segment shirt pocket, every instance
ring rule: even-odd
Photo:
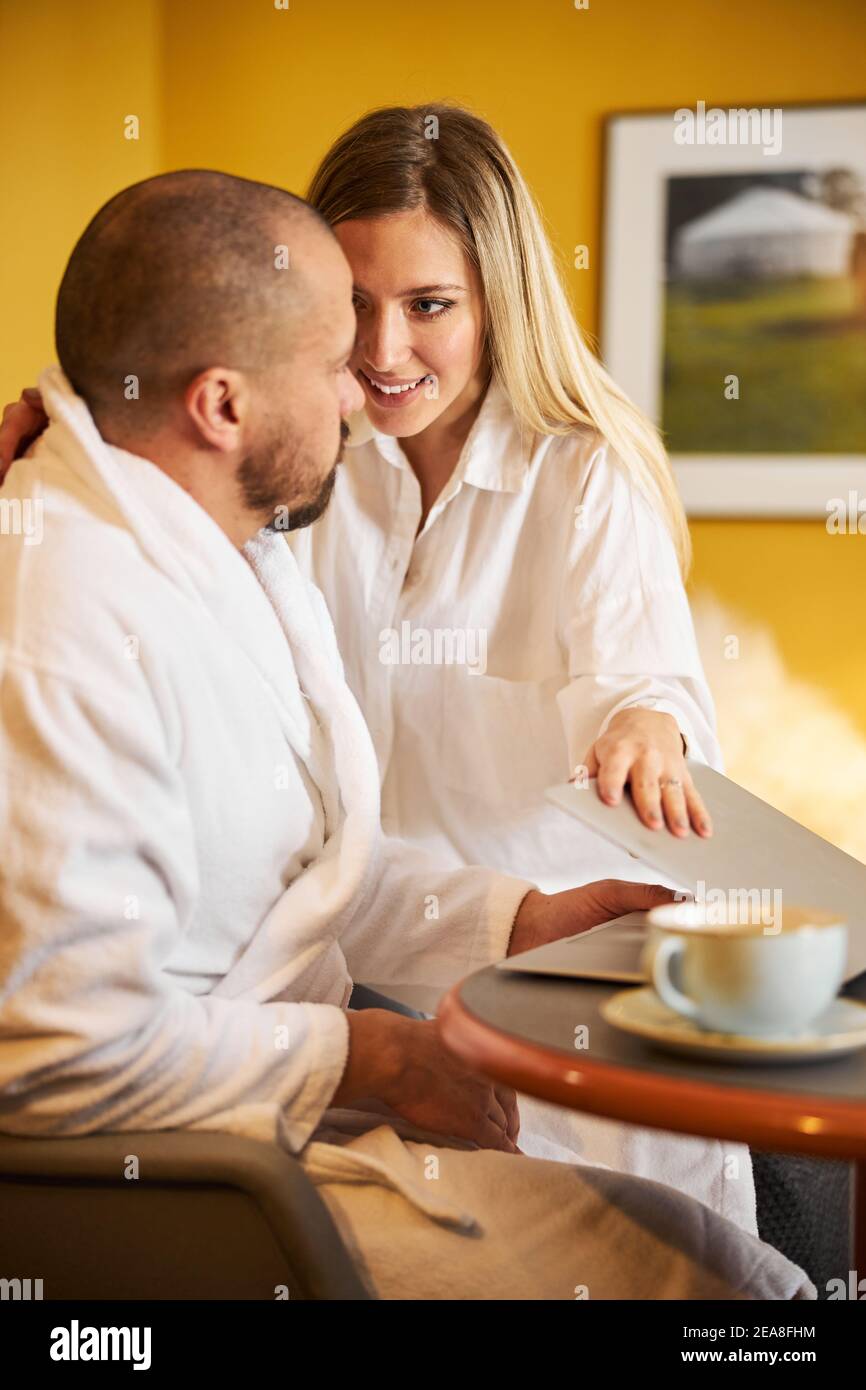
[[[462,667],[447,668],[443,685],[441,759],[442,783],[484,802],[495,801],[500,808],[514,807],[539,797],[547,786],[569,777],[568,751],[555,694],[568,680],[560,674],[541,681],[517,681],[485,675],[472,675]]]

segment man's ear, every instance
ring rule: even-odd
[[[240,450],[243,436],[248,429],[251,409],[251,394],[249,384],[243,373],[230,369],[213,367],[199,374],[188,386],[184,394],[184,403],[191,424],[203,442],[221,452],[230,453]]]

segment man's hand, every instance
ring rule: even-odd
[[[524,897],[516,915],[507,953],[512,956],[562,938],[574,935],[619,916],[636,911],[647,911],[653,907],[678,900],[675,891],[661,885],[649,885],[613,879],[605,879],[551,895],[532,890]]]
[[[47,416],[43,410],[41,394],[36,388],[25,388],[18,402],[9,404],[4,408],[0,430],[0,485],[15,458],[20,457],[45,428],[48,422]]]
[[[384,1009],[348,1010],[350,1033],[349,1055],[342,1079],[331,1101],[331,1106],[348,1106],[367,1098],[379,1099],[419,1128],[472,1141],[481,1147],[516,1152],[519,1123],[516,1095],[512,1088],[484,1079],[471,1071],[441,1044],[436,1020],[417,1021]]]
[[[583,759],[587,777],[597,777],[597,791],[602,800],[612,805],[619,803],[625,783],[629,784],[634,805],[641,821],[651,829],[659,829],[666,823],[671,833],[680,838],[688,836],[690,823],[701,837],[712,836],[711,819],[691,777],[685,757],[683,739],[675,719],[669,713],[643,708],[629,708],[620,711],[611,721],[606,731],[591,747]]]

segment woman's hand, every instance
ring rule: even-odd
[[[20,457],[45,428],[48,420],[43,408],[41,395],[37,388],[25,388],[18,402],[8,404],[4,409],[0,426],[0,485],[15,458]]]
[[[695,788],[685,759],[683,740],[675,719],[670,714],[648,709],[630,708],[621,711],[611,720],[607,730],[593,745],[584,758],[587,777],[597,777],[598,794],[608,804],[619,803],[625,783],[629,784],[633,801],[639,817],[650,829],[657,829],[666,823],[672,834],[681,838],[689,835],[690,823],[701,836],[712,836],[712,823],[703,801]]]

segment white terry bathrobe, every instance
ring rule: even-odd
[[[176,1128],[229,1131],[281,1144],[299,1156],[330,1207],[371,1288],[386,1297],[573,1297],[576,1284],[598,1297],[814,1298],[814,1288],[796,1265],[699,1204],[658,1185],[595,1168],[483,1151],[370,1113],[328,1109],[347,1056],[347,1005],[353,976],[453,979],[502,956],[527,882],[479,869],[439,871],[427,857],[379,835],[376,755],[343,676],[325,609],[279,537],[264,535],[241,554],[189,496],[149,461],[104,445],[85,406],[55,368],[40,379],[50,429],[8,476],[3,498],[28,500],[40,515],[40,535],[3,535],[0,551],[0,1130],[40,1136]],[[441,1167],[437,1183],[426,1180],[431,1153]],[[438,921],[424,911],[432,893],[440,900]]]

